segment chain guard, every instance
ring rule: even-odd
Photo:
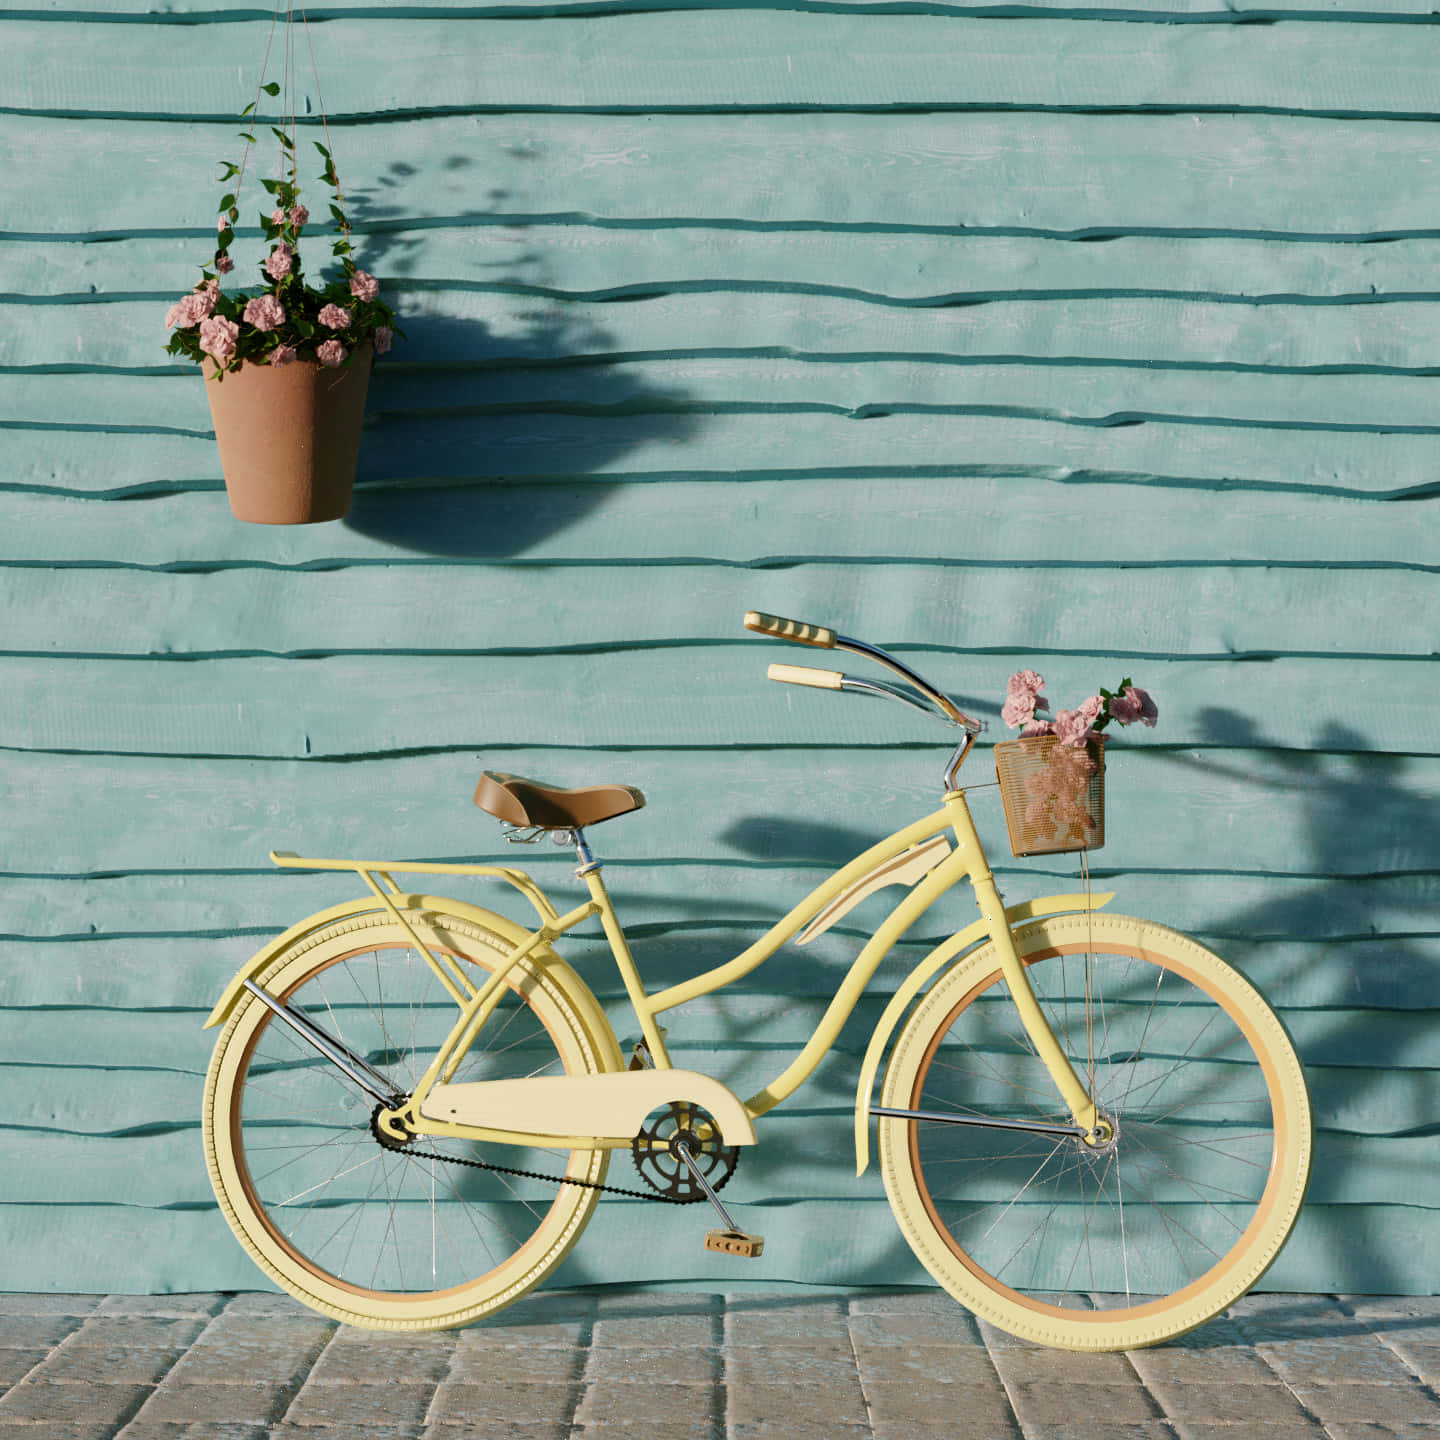
[[[728,1182],[738,1163],[739,1148],[722,1144],[718,1124],[708,1112],[694,1103],[674,1102],[643,1127],[631,1143],[632,1155],[642,1180],[661,1198],[671,1203],[686,1204],[701,1202],[708,1198],[691,1171],[671,1148],[675,1141],[686,1141],[692,1157],[712,1189],[717,1192]]]

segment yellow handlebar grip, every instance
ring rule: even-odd
[[[836,632],[829,628],[758,612],[751,611],[746,614],[744,621],[746,628],[777,638],[821,648],[834,648],[836,641]]]
[[[767,675],[771,680],[837,690],[841,690],[844,677],[842,672],[809,667],[772,663],[767,670]]]

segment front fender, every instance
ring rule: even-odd
[[[283,950],[296,941],[336,921],[363,914],[387,910],[383,903],[371,895],[329,908],[305,918],[257,952],[232,979],[206,1021],[204,1029],[223,1024],[242,995],[245,980],[255,980]],[[604,1055],[606,1071],[624,1068],[621,1052],[608,1018],[584,980],[547,944],[532,951],[528,962],[544,969],[565,992]],[[446,897],[398,895],[391,897],[400,909],[419,909],[438,916],[463,920],[491,931],[516,946],[533,933],[505,917],[482,908]]]
[[[869,1108],[875,1077],[894,1028],[917,995],[941,970],[989,936],[988,923],[982,918],[953,935],[934,950],[916,967],[896,991],[885,1008],[867,1047],[857,1086],[855,1117],[856,1176],[865,1173],[869,1157]],[[1077,894],[1042,897],[1006,908],[1006,921],[1011,927],[1040,915],[1100,909],[1113,900],[1115,891],[1090,896]]]

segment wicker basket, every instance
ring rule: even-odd
[[[1104,844],[1104,736],[1079,747],[1063,746],[1054,735],[1044,735],[1000,743],[993,747],[1012,853],[1017,856],[1099,849]]]

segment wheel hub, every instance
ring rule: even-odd
[[[1077,1142],[1082,1152],[1093,1158],[1108,1156],[1115,1151],[1118,1146],[1120,1137],[1120,1127],[1115,1116],[1105,1111],[1098,1111],[1095,1127]]]

